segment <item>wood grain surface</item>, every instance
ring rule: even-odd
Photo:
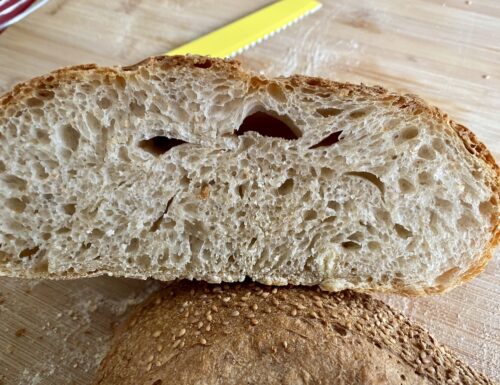
[[[246,67],[269,75],[303,73],[359,83],[378,84],[391,89],[417,94],[445,110],[453,118],[471,128],[500,160],[500,0],[419,0],[409,1],[387,0],[323,0],[324,8],[240,56]],[[52,0],[46,6],[0,35],[0,94],[19,82],[62,66],[94,62],[105,65],[134,63],[147,56],[159,54],[198,37],[269,3],[263,0],[242,1],[220,0],[111,0]],[[7,278],[0,278],[0,384],[89,384],[96,366],[103,354],[114,323],[121,319],[130,305],[137,303],[156,287],[157,283],[103,277],[76,281],[23,281]],[[414,299],[378,296],[430,330],[437,339],[457,352],[458,356],[482,372],[500,381],[500,274],[496,257],[479,278],[444,295]]]

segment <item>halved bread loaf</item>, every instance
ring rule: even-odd
[[[244,384],[261,385],[288,384],[357,385],[391,384],[395,385],[428,384],[457,384],[466,385],[494,384],[494,382],[463,363],[450,351],[436,342],[427,332],[381,302],[366,295],[347,291],[340,293],[322,293],[313,288],[294,287],[275,289],[252,284],[211,285],[182,282],[170,285],[154,295],[142,305],[117,329],[109,350],[97,374],[95,385],[142,385],[192,384],[217,385]]]
[[[270,284],[320,284],[328,290],[376,290],[415,294],[443,291],[473,277],[483,269],[499,239],[499,169],[490,153],[468,130],[414,96],[392,94],[381,88],[360,86],[301,76],[271,79],[243,71],[237,62],[199,57],[157,57],[130,67],[104,68],[89,65],[64,69],[17,86],[0,100],[0,274],[21,277],[78,277],[102,274],[168,280],[181,277],[215,282],[251,279]]]

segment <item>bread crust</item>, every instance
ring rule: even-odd
[[[124,323],[117,328],[108,353],[100,365],[95,385],[130,384],[167,384],[175,380],[176,384],[198,383],[223,385],[247,383],[252,384],[372,384],[376,383],[393,384],[494,384],[491,380],[464,364],[423,329],[383,303],[366,295],[348,291],[337,293],[322,293],[318,288],[290,287],[276,289],[256,284],[212,285],[184,282],[168,285],[137,308]]]
[[[415,95],[402,95],[390,92],[379,86],[371,87],[361,84],[342,83],[320,78],[298,75],[269,79],[242,70],[240,62],[199,56],[159,56],[146,59],[136,64],[122,67],[99,67],[94,64],[87,64],[60,69],[17,85],[9,92],[0,97],[0,108],[6,109],[29,96],[36,90],[49,90],[68,80],[83,79],[88,71],[104,74],[108,79],[111,75],[118,76],[124,72],[139,71],[144,68],[153,69],[158,66],[164,69],[177,67],[196,68],[209,68],[214,71],[222,71],[226,76],[249,81],[250,89],[264,87],[273,81],[284,85],[288,84],[313,88],[318,91],[332,92],[346,97],[363,95],[374,100],[382,100],[394,105],[407,112],[418,114],[427,114],[434,119],[441,121],[451,128],[461,140],[468,152],[482,163],[482,170],[491,189],[491,202],[496,209],[492,223],[491,236],[485,252],[471,264],[468,270],[454,279],[431,287],[415,288],[396,283],[383,287],[365,288],[355,289],[361,292],[389,292],[412,296],[439,293],[444,292],[473,278],[483,271],[500,241],[500,169],[493,156],[486,147],[469,129],[455,122],[439,109],[428,104]],[[96,276],[105,274],[146,279],[145,275],[102,270],[84,274],[65,272],[63,275],[43,272],[26,272],[24,278],[34,278],[65,279]],[[0,253],[0,275],[9,275],[9,271],[1,264],[2,257]],[[322,286],[326,290],[336,290],[326,281]],[[157,274],[153,278],[166,279],[167,275]],[[3,260],[11,257],[4,255]]]

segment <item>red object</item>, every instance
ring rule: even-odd
[[[0,25],[10,20],[23,12],[33,4],[36,0],[8,0],[4,2],[0,0]]]

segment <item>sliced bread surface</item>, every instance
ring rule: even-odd
[[[269,284],[320,284],[327,290],[357,289],[419,294],[443,291],[477,275],[484,268],[499,240],[499,169],[490,153],[471,132],[415,96],[394,94],[383,89],[301,76],[270,79],[242,70],[237,62],[199,57],[156,57],[133,66],[108,68],[88,65],[63,69],[17,86],[0,100],[0,274],[8,276],[66,278],[104,274],[167,280],[185,278],[214,282],[250,279]]]

